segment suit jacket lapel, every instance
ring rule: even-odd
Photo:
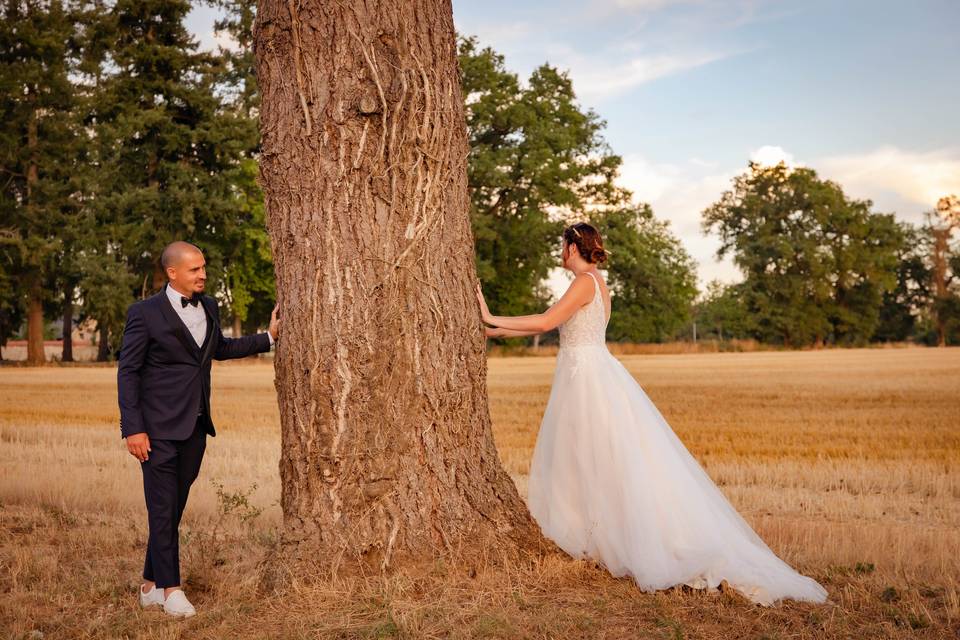
[[[188,329],[179,316],[172,307],[166,292],[167,283],[159,295],[159,304],[161,312],[164,317],[173,330],[175,335],[185,348],[193,357],[198,358],[199,354],[196,343],[189,334]]]
[[[205,340],[202,346],[200,357],[201,362],[206,362],[213,347],[214,323],[214,315],[208,306],[208,296],[201,296],[201,305],[207,317],[207,328],[205,336]],[[211,299],[209,303],[216,304]]]

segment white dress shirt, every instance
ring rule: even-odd
[[[207,316],[200,302],[196,306],[189,304],[185,306],[181,303],[181,298],[186,297],[168,284],[166,287],[167,296],[172,306],[187,328],[198,346],[202,346],[207,330]],[[273,335],[267,332],[270,345],[273,346],[274,342]]]

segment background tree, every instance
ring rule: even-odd
[[[74,7],[58,1],[16,0],[2,4],[3,20],[0,26],[0,118],[5,123],[0,135],[0,172],[3,178],[0,193],[0,222],[5,280],[15,279],[19,286],[14,289],[20,300],[5,300],[3,308],[24,307],[27,319],[27,360],[32,364],[44,363],[44,306],[56,304],[58,277],[64,290],[70,288],[67,298],[72,298],[72,286],[63,284],[71,262],[64,260],[65,248],[82,212],[75,194],[78,188],[75,169],[80,155],[81,135],[74,118],[76,93],[70,77],[78,62],[74,38]],[[14,318],[18,314],[7,312],[7,318]]]
[[[670,339],[691,320],[691,305],[697,294],[696,281],[696,263],[669,229],[669,223],[658,221],[649,205],[620,208],[596,214],[593,219],[604,238],[605,245],[613,251],[608,260],[608,283],[612,295],[613,311],[607,333],[609,339],[617,341],[660,342]]]
[[[256,0],[217,0],[214,4],[224,11],[223,17],[215,23],[214,29],[229,36],[232,45],[220,48],[219,53],[224,62],[218,84],[226,108],[234,114],[242,125],[242,160],[231,172],[229,179],[232,186],[234,202],[233,212],[219,230],[222,239],[217,248],[218,283],[222,301],[231,315],[234,335],[242,333],[244,324],[254,327],[267,323],[275,300],[275,288],[272,259],[265,223],[262,192],[257,182],[260,136],[258,126],[260,96],[256,80],[252,29],[256,13]]]
[[[732,189],[724,193],[719,201],[703,212],[703,231],[718,230],[721,241],[718,258],[733,252],[735,262],[745,275],[742,291],[748,314],[754,315],[757,339],[793,346],[822,343],[826,340],[860,344],[869,339],[878,324],[882,293],[895,287],[896,252],[902,241],[892,215],[870,214],[870,201],[849,200],[835,183],[819,179],[811,168],[789,168],[783,163],[769,168],[752,162],[747,172],[735,178]]]
[[[24,319],[23,308],[17,288],[16,274],[19,269],[19,257],[18,252],[10,250],[6,243],[15,232],[10,229],[0,229],[0,242],[5,243],[0,249],[0,360],[4,359],[2,349],[6,347],[8,340],[22,324]]]
[[[956,267],[951,268],[951,259],[955,256],[950,244],[951,237],[954,229],[960,227],[960,198],[953,195],[940,198],[934,211],[928,215],[928,228],[933,240],[931,257],[932,265],[931,273],[933,281],[933,315],[936,326],[938,346],[946,346],[947,336],[951,329],[960,322],[960,303],[955,292],[951,290],[958,273]]]
[[[595,207],[626,204],[627,194],[613,184],[621,159],[612,153],[601,135],[605,123],[592,111],[579,107],[569,76],[546,64],[534,70],[525,87],[520,85],[516,75],[505,70],[503,57],[489,48],[480,48],[475,38],[459,39],[460,80],[465,101],[469,143],[468,173],[477,270],[490,306],[503,314],[524,314],[543,310],[551,295],[543,284],[551,268],[557,265],[561,232],[568,219],[586,219]]]
[[[743,300],[743,284],[724,284],[716,279],[707,284],[706,290],[695,304],[693,312],[697,327],[698,340],[712,338],[721,341],[749,338],[754,334],[755,330],[752,317],[746,310],[746,305]]]
[[[129,270],[118,253],[102,252],[89,252],[79,259],[83,276],[79,285],[80,295],[83,302],[78,318],[81,322],[90,319],[97,321],[97,361],[109,361],[119,348],[122,336],[122,328],[125,321],[127,308],[130,303],[131,292],[140,284],[136,275]]]
[[[897,250],[896,286],[891,290],[884,292],[879,314],[879,322],[872,339],[880,341],[904,341],[916,338],[922,316],[930,305],[932,276],[928,261],[931,251],[930,236],[922,230],[908,223],[899,223],[902,241]]]
[[[251,124],[245,116],[224,106],[216,88],[224,70],[219,57],[199,50],[183,24],[191,5],[185,0],[118,0],[110,10],[112,44],[105,65],[109,71],[100,85],[91,116],[95,129],[100,164],[96,189],[96,221],[101,231],[99,253],[102,265],[118,258],[136,278],[137,286],[126,294],[129,302],[159,289],[165,281],[158,262],[161,249],[173,239],[189,239],[206,251],[210,264],[212,292],[217,290],[218,261],[231,252],[237,239],[232,231],[246,204],[234,184],[242,169],[244,154],[251,144]]]
[[[884,294],[894,289],[897,283],[898,255],[904,241],[901,229],[892,214],[870,213],[872,202],[843,199],[843,205],[824,212],[821,224],[826,253],[829,259],[832,288],[829,318],[833,343],[848,345],[864,345],[872,337],[879,323]]]
[[[475,275],[466,174],[467,143],[450,2],[435,0],[413,3],[342,3],[323,6],[264,0],[259,4],[255,34],[258,80],[262,93],[262,177],[284,329],[275,358],[281,421],[281,500],[288,539],[311,549],[297,555],[321,562],[388,566],[402,559],[431,558],[441,550],[494,548],[503,553],[540,544],[541,538],[513,483],[500,464],[493,442],[486,396],[485,348],[474,293]]]

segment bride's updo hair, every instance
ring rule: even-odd
[[[568,243],[576,246],[580,255],[590,263],[601,264],[606,261],[608,253],[603,246],[603,241],[598,230],[588,223],[580,222],[567,227],[563,233],[563,239]]]

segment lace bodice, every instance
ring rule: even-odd
[[[598,282],[593,274],[587,273],[594,281],[594,297],[591,302],[577,311],[565,322],[559,326],[560,347],[591,346],[604,346],[607,321],[604,303]]]

